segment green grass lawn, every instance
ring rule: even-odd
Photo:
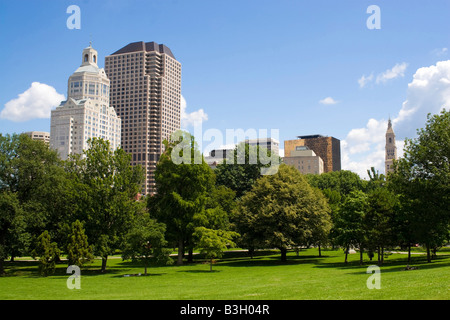
[[[282,300],[337,300],[369,300],[385,299],[450,300],[450,252],[443,252],[431,263],[427,263],[424,255],[414,255],[412,265],[418,269],[405,271],[406,254],[391,254],[381,268],[381,289],[368,289],[366,283],[371,274],[366,273],[367,267],[377,263],[366,259],[364,265],[359,266],[359,254],[349,255],[349,263],[345,265],[343,251],[322,250],[322,257],[318,257],[317,249],[301,250],[298,257],[294,252],[288,253],[288,261],[284,263],[279,261],[280,255],[277,251],[260,252],[251,260],[245,252],[229,252],[213,266],[213,272],[209,272],[209,264],[205,263],[197,256],[194,263],[180,266],[151,267],[148,276],[133,276],[127,277],[123,275],[143,273],[144,269],[138,264],[115,257],[108,260],[107,273],[99,274],[100,264],[99,260],[81,270],[81,289],[67,289],[66,282],[70,274],[66,274],[67,264],[59,263],[56,273],[48,277],[38,276],[37,261],[24,261],[6,262],[6,276],[0,278],[0,300],[71,299],[83,300],[136,299],[159,300]]]

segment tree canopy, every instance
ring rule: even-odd
[[[161,156],[155,171],[155,177],[157,194],[148,198],[148,206],[150,215],[166,225],[167,229],[166,237],[178,246],[178,255],[177,264],[182,264],[185,245],[192,241],[192,235],[197,224],[196,223],[204,214],[206,201],[209,193],[213,187],[214,183],[214,174],[199,152],[194,139],[190,134],[182,132],[177,135],[178,140],[174,141],[164,141],[165,151]]]
[[[444,109],[438,114],[428,115],[425,128],[418,129],[416,139],[405,139],[404,156],[394,163],[394,172],[388,175],[389,187],[399,193],[402,201],[403,215],[409,231],[405,231],[409,240],[427,245],[428,260],[431,261],[430,249],[439,247],[450,238],[450,161],[450,112]]]
[[[244,193],[250,190],[255,182],[271,168],[276,169],[281,162],[281,158],[265,148],[260,146],[253,146],[243,142],[235,147],[232,154],[225,159],[224,162],[218,165],[215,171],[217,179],[217,185],[223,185],[228,187],[234,191],[237,198],[243,197]]]
[[[300,172],[291,166],[281,164],[276,174],[264,176],[257,180],[253,188],[244,195],[238,203],[234,217],[238,232],[245,238],[247,246],[264,247],[274,247],[280,249],[282,262],[286,260],[286,252],[292,245],[306,244],[313,236],[329,232],[330,224],[329,207],[325,198],[320,192],[312,188]]]

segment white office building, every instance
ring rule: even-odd
[[[245,143],[250,145],[251,146],[259,146],[264,148],[268,151],[270,151],[277,156],[279,155],[279,141],[276,140],[272,138],[260,138],[258,139],[247,139],[246,138]]]
[[[35,131],[28,131],[30,132],[25,132],[23,133],[27,135],[33,140],[35,140],[42,141],[47,144],[50,142],[50,134],[49,132]]]
[[[304,174],[320,174],[324,172],[324,163],[322,159],[312,150],[311,150],[306,146],[296,146],[295,150],[291,151],[289,155],[283,158],[285,164],[293,166],[297,169]]]
[[[99,68],[97,64],[98,58],[97,52],[91,45],[83,50],[81,66],[70,76],[68,81],[67,100],[62,102],[61,105],[51,112],[51,120],[50,147],[57,150],[61,158],[65,160],[71,154],[82,154],[84,150],[88,148],[88,140],[91,138],[101,138],[109,141],[112,149],[114,150],[120,146],[121,132],[121,121],[114,109],[109,105],[110,82],[103,68]]]

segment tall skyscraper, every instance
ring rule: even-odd
[[[113,150],[120,146],[120,142],[121,122],[115,111],[109,104],[109,98],[110,82],[106,75],[105,70],[97,66],[98,56],[97,51],[90,46],[84,49],[82,53],[82,65],[70,76],[68,81],[67,100],[62,102],[61,105],[51,112],[51,120],[50,147],[57,150],[62,159],[67,159],[71,153],[75,153],[82,154],[84,150],[88,148],[87,141],[91,138],[98,137],[109,141]]]
[[[155,188],[154,173],[157,163],[163,150],[163,141],[169,138],[172,133],[180,128],[181,102],[181,64],[177,61],[169,48],[164,45],[153,42],[135,42],[129,44],[105,58],[105,71],[111,81],[111,103],[122,121],[122,131],[121,146],[128,153],[132,155],[132,165],[141,165],[146,171],[146,177],[142,190],[142,194],[152,194],[156,192]]]
[[[285,157],[290,157],[292,152],[296,151],[297,147],[305,146],[314,151],[315,154],[320,157],[323,161],[323,172],[340,171],[341,169],[341,163],[340,140],[336,138],[319,135],[307,135],[305,136],[298,136],[296,140],[288,140],[284,141],[284,145]]]
[[[389,172],[393,172],[393,160],[397,160],[397,149],[395,141],[395,134],[393,130],[392,124],[390,118],[388,122],[388,127],[385,136],[386,136],[385,155],[385,171],[386,175]]]

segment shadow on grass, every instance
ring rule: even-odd
[[[218,273],[222,271],[218,270],[214,270],[214,268],[211,272],[211,270],[178,270],[177,272],[195,273],[206,273],[204,274]]]
[[[344,263],[344,256],[338,251],[329,251],[323,250],[321,256],[301,250],[298,256],[290,251],[287,257],[287,261],[281,261],[280,251],[274,250],[255,251],[252,259],[246,250],[225,252],[222,258],[217,260],[217,266],[234,267],[240,268],[292,266],[310,264],[312,268],[347,270],[348,274],[356,274],[366,273],[367,267],[379,263],[376,259],[369,261],[366,256],[361,266],[359,262],[359,256],[351,255],[348,264]],[[80,268],[83,276],[94,277],[107,275],[117,278],[124,277],[124,274],[135,274],[140,272],[143,277],[144,269],[143,264],[137,261],[123,260],[112,263],[108,262],[106,272],[102,273],[98,261]],[[13,277],[17,276],[33,278],[40,278],[38,261],[23,261],[17,260],[13,262],[5,261],[6,277]],[[428,263],[425,256],[412,256],[410,265],[420,270],[444,268],[450,266],[450,254],[441,254],[434,258]],[[407,255],[396,254],[385,259],[381,267],[383,273],[406,271],[412,272],[416,270],[405,270],[407,263]],[[191,266],[197,269],[177,270],[177,272],[196,273],[210,273],[221,272],[221,270],[209,270],[202,255],[196,255],[193,262],[185,262],[182,266],[187,267]],[[58,263],[54,274],[49,275],[49,277],[62,277],[67,278],[70,274],[66,273],[68,263],[63,261]],[[158,268],[171,266],[163,265],[150,265],[147,270],[151,271],[148,276],[161,276],[167,274],[163,272],[158,272]],[[199,270],[202,265],[206,266],[204,270]],[[342,261],[335,260],[341,257]],[[172,267],[178,267],[174,263]]]
[[[379,266],[383,273],[389,273],[403,271],[413,272],[415,270],[423,270],[441,268],[450,266],[450,255],[440,255],[432,259],[431,262],[427,262],[426,257],[412,257],[409,266],[416,268],[412,270],[406,270],[407,262],[406,254],[405,257],[385,258],[383,264],[378,264],[378,260],[367,261],[369,260],[363,260],[363,264],[360,264],[359,260],[353,260],[346,263],[344,261],[340,262],[327,263],[327,262],[317,264],[313,268],[328,268],[346,270],[353,270],[353,272],[348,272],[348,274],[355,274],[366,273],[367,267],[374,265]]]
[[[279,257],[245,259],[246,260],[220,260],[219,262],[221,266],[236,267],[253,267],[251,266],[265,267],[284,266],[291,265],[314,264],[318,264],[321,258],[315,257],[306,257],[306,256],[301,259],[290,257],[285,261],[281,261]]]
[[[167,273],[155,273],[147,272],[146,276],[144,273],[138,274],[125,274],[115,275],[111,277],[113,278],[141,278],[156,277],[165,275]]]
[[[17,274],[15,273],[30,273],[37,272],[39,264],[37,261],[22,261],[18,260],[20,261],[15,261],[13,262],[9,261],[5,261],[4,263],[4,267],[6,272],[6,276],[12,275],[10,276],[13,276]]]
[[[256,251],[252,257],[246,252],[230,252],[225,254],[224,257],[219,260],[220,265],[234,267],[244,267],[259,266],[263,267],[280,266],[302,264],[316,264],[331,256],[323,253],[321,256],[317,255],[305,254],[305,251],[300,251],[299,255],[288,254],[286,261],[281,261],[281,255],[280,251],[274,250],[269,251]]]
[[[5,261],[5,270],[6,272],[5,277],[13,277],[18,276],[30,278],[41,278],[45,277],[39,273],[39,261],[22,261],[18,260],[13,262]],[[116,274],[123,273],[124,269],[120,267],[114,266],[107,267],[106,272],[101,272],[100,266],[96,265],[88,264],[81,268],[81,274],[84,276],[99,276],[109,274]],[[56,263],[55,271],[46,277],[65,277],[66,278],[73,273],[67,273],[68,264],[64,261]]]
[[[277,266],[301,264],[313,264],[318,263],[323,259],[333,256],[332,251],[323,251],[321,256],[317,255],[306,255],[304,251],[300,251],[299,255],[288,254],[287,261],[281,261],[280,251],[276,250],[258,250],[254,252],[252,257],[249,255],[247,250],[237,250],[235,251],[225,251],[223,257],[217,260],[217,265],[223,266],[238,267],[265,266],[269,267],[273,266]],[[209,260],[205,258],[203,254],[196,254],[193,262],[186,261],[187,257],[186,255],[183,262],[183,266],[209,264]],[[125,261],[117,262],[116,265],[122,268],[141,268],[143,265],[136,261],[127,260]],[[153,265],[148,267],[153,269],[163,267],[168,267],[165,265]],[[175,257],[173,266],[177,266]]]

